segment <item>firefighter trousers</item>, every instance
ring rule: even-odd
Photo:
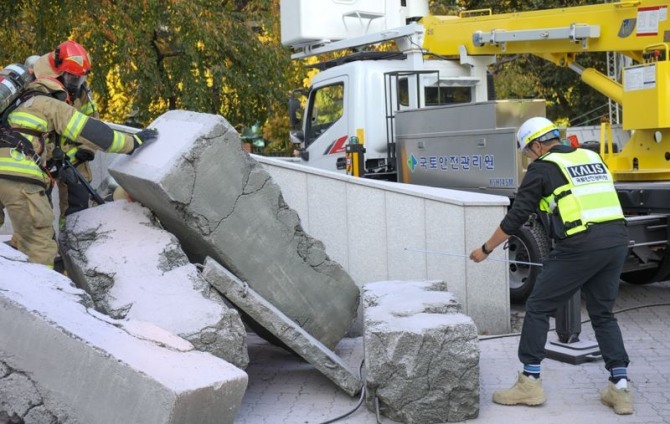
[[[545,347],[549,325],[549,318],[558,308],[562,306],[580,289],[586,300],[586,306],[605,365],[608,370],[614,367],[627,367],[629,361],[617,320],[612,312],[618,293],[621,270],[628,252],[626,244],[587,252],[559,252],[552,250],[543,264],[543,268],[526,303],[526,312],[518,352],[520,361],[524,364],[539,364],[545,356]]]
[[[54,260],[58,253],[58,248],[55,239],[53,210],[44,188],[37,184],[22,182],[0,178],[0,210],[4,208],[13,228],[12,244],[20,251],[27,255],[31,263],[37,263],[53,267]]]

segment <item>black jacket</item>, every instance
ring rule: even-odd
[[[567,183],[567,180],[556,163],[537,159],[529,165],[510,209],[500,224],[501,229],[507,234],[512,234],[526,222],[534,212],[540,216],[544,213],[539,210],[539,205],[541,198],[548,196],[558,187]],[[586,251],[619,245],[628,244],[629,240],[627,231],[623,221],[617,221],[589,226],[588,230],[562,240],[555,240],[554,248],[558,250],[581,251]],[[551,148],[551,153],[571,153],[575,148],[564,145],[558,145]]]

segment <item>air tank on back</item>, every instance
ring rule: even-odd
[[[11,64],[0,71],[0,112],[4,112],[6,108],[12,104],[19,96],[25,85],[34,80],[34,76],[24,65],[18,64]]]

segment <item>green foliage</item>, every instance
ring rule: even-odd
[[[578,123],[594,125],[600,123],[600,117],[608,111],[603,107],[607,102],[607,98],[582,82],[574,71],[556,66],[538,57],[530,55],[521,55],[502,60],[492,68],[498,98],[520,99],[525,98],[542,98],[547,100],[547,117],[551,120],[580,118]],[[584,54],[577,61],[582,67],[592,67],[603,69],[605,65],[605,59],[604,54]]]
[[[89,83],[98,95],[103,118],[121,121],[135,108],[140,122],[146,124],[167,110],[176,108],[224,115],[233,125],[247,125],[259,120],[264,121],[285,107],[290,85],[296,78],[291,75],[290,52],[279,44],[278,0],[219,1],[207,0],[96,0],[44,0],[30,1],[17,0],[0,2],[0,31],[6,46],[13,46],[0,52],[1,63],[22,62],[30,55],[47,53],[64,40],[70,38],[84,45],[90,53],[94,67]]]

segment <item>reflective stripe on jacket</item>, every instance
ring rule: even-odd
[[[625,218],[614,186],[611,174],[598,154],[586,149],[576,149],[569,153],[549,153],[539,159],[541,160],[556,163],[569,183],[555,189],[552,194],[541,199],[540,209],[550,214],[552,220],[559,220],[552,223],[555,235],[561,239],[581,232],[587,229],[589,224],[608,222]]]
[[[99,119],[99,116],[95,102],[91,99],[86,91],[82,89],[80,98],[74,100],[73,106],[80,112],[89,117]],[[75,156],[80,147],[79,144],[63,136],[59,138],[60,147],[69,158],[72,163],[76,162]],[[91,149],[84,149],[87,150]]]
[[[65,102],[46,96],[35,96],[18,107],[14,113],[23,111],[47,122],[47,132],[64,136],[91,151],[101,150],[114,153],[131,153],[134,148],[134,140],[132,135],[113,130],[101,121],[87,116]]]
[[[12,148],[4,147],[0,143],[0,177],[11,178],[26,181],[30,181],[46,187],[50,184],[50,178],[31,158],[18,152]]]
[[[126,134],[113,130],[107,125],[96,119],[87,117],[70,105],[60,100],[44,95],[36,95],[23,103],[10,113],[9,118],[10,126],[20,132],[23,128],[31,132],[36,130],[48,134],[54,133],[71,139],[85,148],[92,151],[101,150],[116,153],[131,153],[134,148],[134,140],[132,135]],[[12,155],[9,146],[5,147],[0,143],[0,177],[28,179],[46,185],[50,179],[48,175],[40,170],[39,166],[28,158],[24,158],[14,150]],[[52,146],[42,146],[38,137],[23,133],[32,143],[34,151],[42,155],[42,166],[51,158]]]
[[[50,182],[50,178],[42,169],[38,163],[29,156],[17,150],[12,146],[0,143],[0,175],[7,177],[27,181],[31,181],[47,187]],[[37,155],[41,155],[45,149],[40,137],[34,133],[46,133],[48,128],[48,122],[41,117],[28,113],[17,110],[8,115],[8,125],[18,131],[22,129],[26,129],[31,131],[31,133],[25,132],[21,133],[27,140],[31,142],[33,149]]]

